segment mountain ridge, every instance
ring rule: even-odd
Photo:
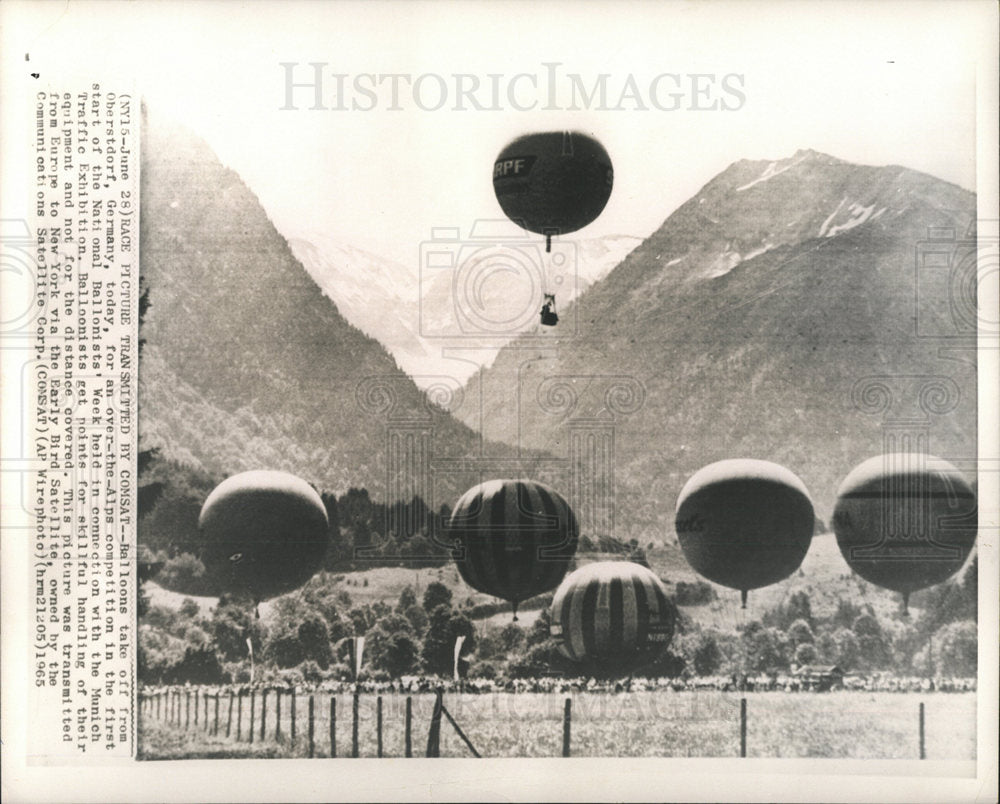
[[[782,463],[801,475],[816,498],[818,516],[827,520],[838,481],[860,461],[881,451],[891,422],[904,406],[926,420],[932,451],[946,458],[975,458],[975,354],[950,360],[937,352],[944,341],[919,337],[913,324],[928,317],[942,325],[936,299],[915,299],[918,247],[935,227],[962,239],[975,218],[975,195],[958,187],[902,167],[862,167],[807,149],[783,160],[739,160],[711,179],[603,279],[590,287],[568,310],[580,325],[546,353],[521,337],[503,350],[491,368],[470,379],[464,397],[485,401],[483,412],[462,408],[458,416],[493,440],[517,439],[555,451],[568,448],[575,417],[601,415],[614,420],[616,509],[627,509],[629,536],[670,538],[673,530],[669,506],[687,477],[707,462],[732,457],[757,457]],[[630,376],[644,391],[643,409],[617,417],[596,399],[584,403],[582,390],[600,376]],[[856,384],[881,375],[895,382],[893,408],[875,416],[856,396]],[[946,415],[928,413],[907,377],[925,377],[958,394]],[[576,405],[556,412],[540,403],[559,377],[575,396]],[[523,403],[515,418],[496,402],[512,386]]]

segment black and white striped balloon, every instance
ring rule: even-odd
[[[568,575],[556,591],[550,613],[550,634],[560,640],[560,652],[574,661],[589,659],[614,663],[624,666],[640,660],[652,661],[668,646],[673,636],[677,612],[659,578],[650,570],[642,565],[626,561],[608,561],[588,564]]]
[[[497,479],[481,483],[468,490],[457,502],[448,524],[448,531],[455,544],[454,556],[460,575],[474,589],[512,602],[515,614],[519,602],[554,589],[564,576],[577,547],[578,535],[577,521],[565,498],[547,486],[530,480]]]

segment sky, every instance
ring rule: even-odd
[[[31,69],[49,77],[75,74],[135,77],[151,112],[191,127],[251,186],[280,230],[289,237],[316,232],[391,258],[416,273],[420,243],[436,228],[458,228],[464,237],[476,220],[502,218],[490,181],[494,157],[509,140],[528,131],[572,129],[588,132],[603,142],[615,166],[614,193],[600,218],[578,234],[588,237],[620,233],[645,237],[716,174],[737,159],[777,160],[806,147],[861,164],[903,164],[975,190],[975,75],[970,38],[978,36],[963,3],[545,3],[176,3],[52,3],[32,4],[25,17]],[[313,109],[314,91],[308,86],[293,89],[291,109],[286,107],[287,81],[315,83],[313,63],[321,64],[322,110]],[[581,98],[605,81],[607,102]],[[556,95],[547,95],[551,70],[555,72]],[[455,85],[480,87],[463,98]]]

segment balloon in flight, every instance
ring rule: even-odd
[[[857,574],[876,585],[902,593],[904,610],[911,592],[945,581],[960,569],[969,555],[976,539],[978,519],[975,492],[958,469],[943,459],[920,453],[889,453],[867,459],[849,473],[839,488],[833,516],[833,525],[839,547],[846,561]]]
[[[613,170],[609,154],[596,139],[580,132],[553,131],[529,134],[517,138],[504,147],[494,162],[493,183],[497,200],[506,215],[523,228],[548,237],[574,232],[589,224],[601,214],[611,194],[613,183]]]
[[[771,585],[788,577],[799,567],[810,546],[815,524],[813,505],[804,483],[788,469],[772,462],[748,459],[730,459],[707,465],[694,474],[683,487],[676,505],[675,527],[680,545],[689,564],[708,580],[740,591],[744,608],[749,590]]]
[[[578,543],[578,524],[571,508],[561,495],[544,484],[529,480],[495,479],[471,487],[457,502],[448,523],[448,532],[455,544],[454,556],[460,576],[474,589],[510,601],[516,618],[518,604],[524,600],[554,589],[566,572]]]
[[[325,507],[318,493],[302,479],[286,472],[257,470],[231,476],[218,485],[205,500],[199,518],[199,529],[202,535],[201,558],[210,576],[222,591],[251,596],[256,603],[288,592],[300,587],[319,569],[327,547],[329,524]]]

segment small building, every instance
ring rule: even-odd
[[[804,688],[819,691],[843,688],[844,673],[843,669],[836,665],[804,665],[796,671],[795,675],[800,681]]]

